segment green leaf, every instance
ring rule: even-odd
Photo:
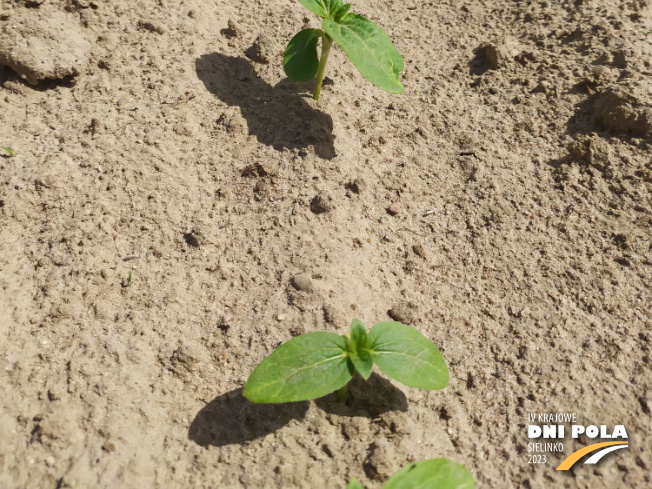
[[[456,463],[444,458],[439,458],[412,463],[393,475],[383,487],[383,489],[430,489],[434,488],[443,489],[475,489],[475,482],[473,476],[464,466]]]
[[[353,364],[355,368],[365,380],[368,380],[371,374],[373,368],[374,362],[372,355],[368,350],[365,350],[356,355],[351,355],[350,359]]]
[[[325,0],[325,5],[327,12],[327,18],[334,20],[335,22],[339,22],[341,19],[348,11],[351,7],[351,4],[343,4],[342,0]]]
[[[0,146],[0,149],[2,149],[6,151],[11,157],[13,157],[15,156],[13,152],[10,148],[4,146]]]
[[[351,3],[343,4],[341,4],[341,0],[340,1],[338,7],[335,13],[332,17],[335,22],[340,22],[343,17],[350,9],[352,5]]]
[[[364,489],[364,486],[354,478],[349,482],[348,486],[347,484],[347,489]]]
[[[445,361],[434,343],[413,328],[398,322],[382,322],[373,326],[369,333],[369,337],[373,359],[383,373],[390,377],[399,381],[406,385],[429,390],[442,389],[448,384],[449,376]]]
[[[327,332],[313,332],[295,338],[277,348],[272,354],[262,361],[250,376],[242,394],[252,402],[263,403],[277,403],[299,401],[318,398],[337,390],[349,382],[354,372],[353,366],[349,360],[345,339],[338,334]]]
[[[369,350],[370,345],[367,332],[362,322],[358,319],[354,319],[351,326],[350,340],[351,350],[350,358],[357,371],[358,371],[366,381],[369,377],[373,368],[373,358]]]
[[[321,17],[324,18],[328,16],[328,5],[327,7],[328,0],[299,0],[302,4],[312,12]]]
[[[364,326],[360,320],[356,318],[352,321],[351,328],[350,336],[354,354],[362,350],[369,348],[369,344],[368,335],[366,330]]]
[[[317,52],[317,43],[323,32],[319,29],[311,29],[303,29],[291,39],[285,51],[283,59],[283,64],[284,70],[288,77],[295,81],[306,82],[311,80],[316,75],[319,64],[319,60]]]
[[[388,35],[378,26],[364,17],[357,14],[348,13],[342,17],[339,23],[329,19],[323,19],[322,28],[334,41],[338,43],[352,62],[371,83],[391,93],[402,93],[404,88],[397,76],[404,70],[403,58],[393,45]]]

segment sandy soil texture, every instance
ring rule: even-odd
[[[471,469],[480,488],[650,488],[652,455],[652,33],[651,0],[514,1],[510,0],[357,0],[353,9],[384,27],[405,59],[404,94],[391,96],[368,83],[336,46],[332,51],[321,101],[311,100],[311,85],[287,81],[280,64],[286,43],[301,28],[320,24],[297,0],[3,0],[0,9],[0,145],[12,147],[16,156],[0,155],[0,488],[342,488],[355,476],[369,489],[377,489],[398,469],[413,461],[447,456]],[[450,368],[451,384],[440,392],[411,389],[375,373],[368,383],[355,378],[346,405],[331,397],[287,405],[254,405],[240,395],[249,374],[275,347],[297,335],[318,330],[346,333],[354,316],[369,326],[392,317],[415,327],[439,346]],[[565,438],[563,453],[547,453],[547,464],[529,464],[528,414],[550,412],[576,413],[580,425],[625,425],[630,445],[593,466],[579,463],[569,472],[554,471],[566,455],[596,440]]]

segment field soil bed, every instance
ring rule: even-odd
[[[287,42],[301,27],[319,27],[319,20],[295,0],[250,1],[220,0],[4,0],[0,6],[0,142],[16,155],[0,154],[0,488],[343,488],[353,476],[370,489],[379,489],[394,472],[413,461],[445,456],[467,466],[481,488],[650,488],[652,436],[652,32],[651,0],[516,1],[507,0],[357,1],[352,8],[384,28],[405,60],[404,94],[390,95],[367,82],[336,45],[331,51],[320,102],[311,99],[312,84],[291,82],[283,74],[282,57]],[[450,369],[451,383],[442,391],[415,390],[385,377],[377,369],[367,383],[355,376],[344,405],[332,395],[310,402],[257,406],[241,396],[252,370],[281,343],[313,330],[346,333],[355,316],[368,327],[391,318],[411,325],[438,345]],[[579,463],[569,471],[555,471],[564,458],[584,446],[609,439],[571,438],[568,422],[562,452],[546,451],[546,463],[531,462],[528,440],[529,415],[574,412],[577,425],[625,426],[630,444],[594,465]]]

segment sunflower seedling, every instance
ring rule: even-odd
[[[444,489],[475,489],[475,482],[473,476],[464,466],[451,461],[445,458],[425,460],[412,463],[400,470],[389,479],[382,489],[429,489],[433,488]],[[347,487],[347,489],[364,489],[364,487],[354,478]]]
[[[393,45],[388,35],[378,26],[363,16],[347,12],[351,7],[350,3],[343,4],[342,0],[298,0],[309,10],[323,19],[321,29],[310,28],[302,30],[291,39],[284,53],[283,64],[285,72],[289,78],[296,81],[307,82],[316,77],[313,99],[319,100],[326,64],[333,41],[339,44],[347,56],[367,80],[380,88],[392,93],[402,93],[404,89],[398,77],[404,68],[403,58]],[[321,39],[321,58],[317,53],[317,43]]]
[[[351,325],[350,333],[342,336],[331,332],[314,332],[299,336],[281,345],[257,366],[247,381],[243,394],[250,401],[258,403],[280,403],[316,399],[337,390],[339,401],[345,401],[347,385],[357,370],[366,381],[370,376],[374,363],[386,375],[408,386],[430,390],[442,389],[448,384],[449,376],[446,364],[435,344],[413,328],[398,322],[381,322],[374,325],[368,333],[360,320],[354,319]]]

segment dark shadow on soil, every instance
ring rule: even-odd
[[[197,414],[189,429],[189,439],[201,446],[221,446],[241,443],[262,437],[283,427],[293,419],[303,419],[309,405],[308,401],[279,404],[254,404],[242,396],[242,389],[238,389],[219,396],[212,401]]]
[[[403,392],[386,379],[373,372],[366,382],[360,375],[356,374],[349,384],[346,403],[339,402],[335,393],[316,400],[317,407],[329,413],[351,417],[358,416],[375,418],[386,412],[398,410],[403,412],[407,411],[407,398]]]
[[[307,86],[285,79],[273,87],[256,75],[249,61],[243,57],[231,57],[216,52],[199,57],[196,61],[196,70],[198,77],[211,93],[230,106],[238,106],[247,122],[249,134],[254,135],[262,144],[273,146],[276,150],[313,147],[320,158],[332,159],[335,155],[332,117],[310,106],[299,92],[304,91]]]
[[[623,96],[618,96],[606,91],[598,91],[595,85],[584,81],[577,84],[572,88],[571,93],[586,95],[584,99],[576,104],[574,113],[566,123],[566,134],[572,137],[574,141],[581,141],[593,135],[606,139],[614,138],[619,140],[624,144],[637,144],[642,151],[648,151],[652,141],[652,130],[649,123],[629,108]],[[565,164],[575,160],[570,147],[568,155],[546,162],[549,166],[556,170]]]
[[[0,64],[0,84],[3,84],[14,76],[18,76],[7,66],[2,64]]]
[[[633,138],[638,138],[652,142],[652,122],[645,115],[644,101],[632,97],[623,90],[615,91],[609,87],[601,89],[596,83],[585,80],[573,86],[571,93],[587,96],[583,100],[576,104],[574,114],[567,122],[567,134],[571,136],[598,134],[608,137],[616,137],[627,144]]]
[[[587,97],[575,105],[575,109],[574,113],[568,120],[566,124],[566,134],[575,137],[582,135],[587,135],[595,132],[599,132],[603,129],[597,126],[593,119],[593,115],[595,108],[595,95]],[[572,93],[584,93],[584,85],[580,84],[573,87]]]
[[[468,62],[469,71],[470,75],[480,76],[492,69],[492,65],[490,61],[486,52],[486,47],[480,46],[474,50],[474,58]]]

